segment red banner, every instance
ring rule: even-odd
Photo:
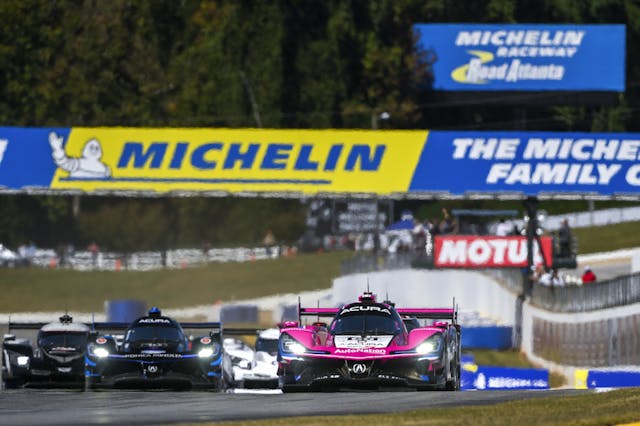
[[[523,236],[510,236],[506,237],[494,236],[453,235],[449,236],[435,236],[435,253],[434,266],[448,268],[490,268],[513,267],[527,267],[527,238]],[[538,242],[534,239],[534,263],[544,263],[550,266],[552,258],[552,238],[544,235],[540,240],[546,263],[543,259],[538,246]]]

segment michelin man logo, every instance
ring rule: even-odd
[[[87,141],[82,150],[82,156],[78,158],[67,156],[63,148],[63,137],[58,135],[54,132],[49,133],[49,141],[52,151],[52,156],[55,163],[58,167],[68,172],[70,178],[107,178],[111,177],[111,172],[109,167],[101,161],[103,152],[99,141],[94,138]]]
[[[483,390],[486,389],[486,378],[484,374],[480,373],[474,381],[474,387],[479,390]]]

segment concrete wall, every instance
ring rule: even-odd
[[[483,317],[492,319],[499,325],[515,325],[515,311],[516,295],[498,285],[494,279],[476,271],[456,270],[424,270],[402,269],[404,270],[385,271],[348,275],[334,279],[332,299],[334,306],[353,301],[367,289],[367,282],[370,290],[378,296],[378,300],[384,300],[387,296],[400,307],[452,307],[454,298],[461,311],[476,311]]]

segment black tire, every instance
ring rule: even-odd
[[[20,387],[24,384],[22,380],[16,379],[5,379],[3,382],[3,388],[6,389],[16,389]]]
[[[93,381],[91,377],[89,377],[85,376],[83,391],[87,392],[93,390]]]
[[[287,385],[282,385],[281,389],[283,393],[293,393],[310,392],[311,390],[309,386],[303,385],[295,385],[285,384]]]
[[[452,379],[447,381],[445,387],[447,391],[460,391],[460,364],[454,361],[453,365],[450,367],[451,371]]]

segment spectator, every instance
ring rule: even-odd
[[[547,286],[554,287],[564,286],[564,280],[559,276],[557,268],[551,268],[546,271],[538,280],[539,284]]]
[[[506,219],[500,219],[500,220],[496,228],[496,235],[499,236],[507,236],[511,233],[512,229],[512,227],[509,223],[504,220]]]
[[[88,245],[87,249],[91,254],[92,260],[92,264],[94,268],[97,266],[98,255],[100,250],[98,245],[93,241]]]
[[[443,217],[439,225],[439,233],[442,234],[446,234],[453,233],[454,231],[454,222],[452,218],[448,212],[446,208],[442,208],[442,211]]]
[[[414,249],[419,252],[424,250],[426,242],[426,230],[424,224],[418,220],[414,220],[414,226],[412,230],[412,236]]]
[[[597,278],[595,274],[591,269],[590,266],[585,266],[583,275],[582,276],[582,284],[594,282],[598,279]]]
[[[274,235],[271,229],[268,229],[266,234],[263,240],[263,243],[266,249],[266,253],[268,257],[271,257],[272,253],[273,246],[276,244],[276,240]]]
[[[572,235],[570,227],[567,219],[565,217],[558,232],[559,241],[560,257],[566,258],[567,257],[571,257],[571,247]]]
[[[538,263],[533,267],[533,270],[530,276],[531,281],[535,283],[540,281],[540,280],[545,273],[545,268],[543,263]]]

